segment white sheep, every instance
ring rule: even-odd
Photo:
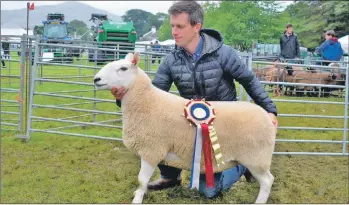
[[[138,178],[140,184],[139,188],[135,191],[132,203],[142,203],[143,197],[147,190],[147,184],[152,176],[158,164],[163,163],[185,170],[190,170],[194,148],[195,126],[189,126],[189,122],[183,117],[184,107],[188,100],[181,97],[161,90],[152,85],[151,81],[147,74],[138,67],[139,53],[130,53],[123,59],[108,63],[95,75],[94,82],[97,89],[102,90],[110,90],[115,86],[119,87],[124,86],[127,90],[122,100],[121,104],[123,123],[123,128],[122,132],[123,142],[128,149],[138,154],[141,158],[141,166]],[[255,203],[266,203],[275,177],[269,172],[276,138],[276,130],[266,111],[256,104],[241,101],[229,102],[215,101],[210,103],[216,111],[216,118],[214,122],[225,164],[218,167],[213,163],[214,172],[220,172],[230,168],[240,163],[249,169],[260,185],[260,190]],[[205,169],[202,156],[201,167],[201,173],[205,173]]]

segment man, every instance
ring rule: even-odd
[[[204,98],[208,101],[236,101],[236,91],[234,79],[241,83],[254,101],[268,112],[275,126],[277,126],[277,110],[275,105],[268,96],[263,87],[253,74],[242,62],[234,49],[229,46],[223,44],[223,39],[220,33],[211,29],[202,29],[203,19],[203,10],[197,2],[193,1],[180,1],[173,4],[169,10],[172,33],[177,46],[166,57],[160,66],[153,81],[153,85],[165,91],[169,91],[173,81],[181,96],[187,99],[191,99]],[[208,198],[216,197],[221,191],[230,189],[233,184],[244,174],[247,180],[251,180],[251,174],[242,164],[220,173],[214,174],[215,184],[215,189],[206,189],[205,175],[200,176],[199,192],[204,194]],[[181,170],[176,168],[163,165],[159,165],[161,173],[161,178],[148,184],[148,189],[158,190],[179,185],[181,182]],[[111,92],[117,98],[117,103],[120,107],[120,101],[126,92],[124,87],[119,89],[115,88]]]
[[[298,37],[293,31],[293,29],[292,24],[287,24],[286,27],[286,29],[283,35],[281,36],[280,41],[280,46],[281,50],[280,57],[282,59],[291,59],[293,60],[288,60],[289,63],[294,63],[294,60],[292,59],[296,59],[300,57],[300,44],[298,38]],[[293,70],[292,66],[286,66],[286,70],[288,71],[288,75],[293,75]]]
[[[161,49],[161,46],[157,40],[156,40],[154,44],[153,45],[153,51],[157,53],[159,53]],[[152,59],[152,63],[155,63],[157,58],[159,58],[158,61],[160,65],[161,60],[161,56],[155,54]]]
[[[321,45],[321,46],[316,48],[316,51],[322,56],[322,60],[326,60],[323,62],[322,61],[322,65],[326,66],[330,64],[332,60],[333,61],[340,61],[343,55],[343,50],[339,41],[338,42],[338,38],[335,37],[335,33],[334,30],[328,30],[325,34],[325,39],[326,39]]]
[[[3,43],[0,44],[2,44],[1,47],[1,54],[0,54],[2,66],[4,68],[6,68],[6,65],[4,60],[5,58],[4,54]]]
[[[10,43],[8,42],[2,42],[2,46],[4,54],[4,59],[10,59]],[[7,38],[3,38],[2,40],[7,41],[9,40]]]

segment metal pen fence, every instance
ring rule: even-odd
[[[116,136],[114,128],[121,129],[121,113],[116,111],[115,100],[111,100],[111,95],[104,93],[97,93],[91,80],[96,73],[96,70],[101,68],[101,63],[99,58],[91,58],[90,53],[107,52],[114,58],[108,60],[116,60],[120,58],[120,53],[132,52],[132,50],[118,49],[120,44],[112,44],[111,42],[107,48],[99,48],[88,43],[84,42],[79,42],[83,45],[76,45],[79,43],[74,41],[74,45],[68,44],[55,44],[36,41],[32,76],[29,105],[29,120],[26,132],[24,138],[29,139],[31,133],[36,132],[93,138],[113,140],[122,140]],[[55,62],[47,60],[53,56],[45,56],[39,52],[45,49],[55,52],[71,49],[82,51],[78,57],[73,62],[67,61],[61,62],[67,58],[61,57]],[[146,72],[152,75],[155,73],[152,69],[151,55],[156,55],[160,58],[166,54],[159,54],[143,49],[147,52],[141,52],[141,57]],[[109,130],[104,136],[100,136],[101,128],[105,128],[104,131]],[[109,111],[102,110],[103,106],[112,106]],[[45,116],[47,112],[53,113],[55,117],[49,117]],[[123,48],[127,47],[123,44]]]
[[[337,144],[341,145],[341,151],[333,152],[275,152],[275,154],[287,154],[310,155],[327,155],[348,156],[347,148],[348,144],[347,138],[348,132],[348,114],[349,88],[348,77],[349,73],[348,62],[336,62],[346,65],[346,67],[333,67],[318,65],[311,65],[286,63],[282,63],[259,61],[253,61],[254,64],[274,65],[276,70],[280,72],[274,72],[275,76],[280,76],[281,71],[279,70],[285,69],[285,66],[315,68],[317,73],[327,73],[334,68],[339,70],[339,73],[344,76],[344,83],[336,81],[332,85],[331,83],[325,84],[320,79],[314,79],[317,83],[312,82],[304,83],[285,82],[285,78],[280,77],[281,78],[265,81],[261,80],[261,84],[267,85],[289,87],[312,87],[321,90],[321,88],[338,89],[343,89],[345,93],[344,97],[334,101],[325,100],[329,98],[320,98],[320,92],[316,99],[310,100],[296,99],[298,100],[290,99],[271,99],[276,103],[294,103],[301,104],[305,107],[308,105],[333,105],[337,107],[333,109],[340,109],[343,111],[343,115],[339,115],[335,116],[331,115],[303,114],[281,113],[277,115],[282,118],[295,118],[302,119],[300,118],[313,119],[339,119],[343,120],[343,127],[319,127],[303,126],[305,127],[297,126],[279,126],[278,130],[296,130],[324,132],[342,132],[342,136],[341,140],[313,140],[307,139],[303,140],[297,139],[277,139],[277,142],[300,143],[310,143],[333,144]],[[305,69],[301,71],[304,74],[311,73],[310,70]],[[297,80],[297,74],[293,77]],[[299,80],[305,80],[304,77]],[[281,68],[276,66],[283,66]],[[337,133],[337,137],[339,137],[338,133]]]
[[[28,104],[27,124],[23,129],[22,135],[17,136],[29,140],[32,133],[43,133],[111,140],[121,140],[122,114],[109,92],[96,91],[92,82],[93,77],[104,64],[92,55],[104,52],[111,56],[110,61],[120,59],[123,54],[136,50],[141,53],[141,61],[140,66],[152,79],[159,64],[167,54],[164,48],[162,52],[155,52],[147,45],[137,45],[136,49],[128,44],[114,43],[108,43],[108,47],[99,48],[96,42],[75,41],[71,44],[54,44],[40,41],[30,37],[31,41],[36,43],[33,46],[33,62],[28,89],[29,96],[22,106]],[[279,120],[288,119],[293,123],[283,125],[278,128],[280,134],[277,139],[277,144],[286,150],[294,144],[300,144],[306,146],[308,144],[335,145],[335,149],[323,152],[317,151],[306,151],[305,147],[297,147],[298,151],[276,151],[275,154],[348,156],[347,142],[348,124],[348,77],[343,85],[329,84],[282,82],[259,80],[264,85],[279,85],[284,87],[291,86],[302,86],[341,89],[345,92],[345,98],[322,98],[306,99],[300,98],[296,99],[286,96],[271,98],[279,107]],[[306,109],[288,111],[283,107],[298,103],[302,107],[310,107],[317,112],[324,106],[331,106],[330,109],[337,110],[335,114],[321,113],[307,113]],[[252,60],[252,53],[239,53],[244,63],[254,72],[253,66],[258,65],[273,64],[274,62],[258,60]],[[60,56],[57,61],[52,61],[52,56],[44,55],[42,51],[46,49],[54,49],[55,53],[73,51],[69,57]],[[239,100],[253,101],[241,85],[237,90]],[[319,121],[325,120],[332,121],[323,127],[310,126],[315,119]],[[292,66],[309,67],[309,65],[301,64],[279,63],[279,66]],[[308,133],[313,133],[314,137],[307,139],[301,138],[299,133]],[[347,76],[349,70],[347,66],[338,68]],[[306,126],[299,126],[297,121],[307,121]],[[312,66],[317,69],[328,69],[328,66]],[[179,94],[173,85],[172,86],[170,93]],[[27,45],[21,45],[22,53]],[[25,60],[27,56],[21,55],[21,59]],[[338,120],[340,120],[343,126],[339,126]],[[153,61],[155,55],[158,61]],[[1,117],[1,123],[5,122]],[[24,38],[23,44],[27,42]],[[13,90],[14,93],[20,90]],[[334,124],[332,120],[337,120]],[[2,97],[2,101],[6,99]]]
[[[23,99],[25,98],[26,79],[25,60],[25,55],[16,56],[11,54],[20,52],[25,53],[26,47],[27,44],[23,38],[18,42],[11,42],[7,40],[10,36],[2,36],[1,45],[2,52],[1,59],[2,63],[1,70],[1,86],[0,120],[2,125],[1,131],[15,131],[20,132],[22,131],[26,121],[25,122],[26,111],[23,103]],[[5,48],[4,50],[2,45],[9,45],[10,43],[16,46],[16,48],[12,49],[8,46],[4,46]]]

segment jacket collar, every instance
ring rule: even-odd
[[[221,33],[213,29],[201,29],[200,31],[200,35],[203,40],[203,43],[201,51],[201,56],[208,53],[212,53],[216,51],[223,45],[224,41],[223,37],[222,37]],[[175,47],[173,51],[174,53],[180,56],[186,52],[183,47],[178,47],[176,44]]]

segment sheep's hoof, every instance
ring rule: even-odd
[[[134,197],[132,201],[132,204],[141,204],[142,202],[143,197],[144,193],[143,191],[143,194],[140,190],[136,190],[135,192],[134,190]]]

